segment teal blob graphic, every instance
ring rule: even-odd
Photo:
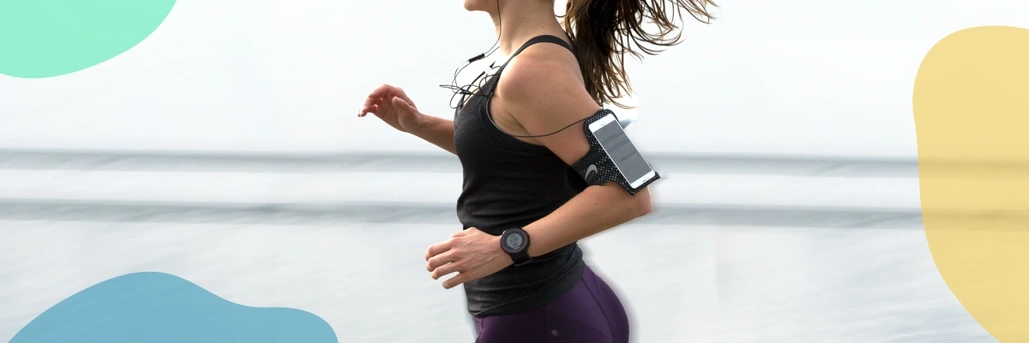
[[[122,276],[102,282],[78,293],[50,308],[17,333],[10,343],[75,342],[205,342],[330,343],[338,343],[335,333],[326,321],[308,312],[286,308],[256,308],[239,305],[223,299],[184,279],[164,273],[142,272]]]
[[[2,0],[0,4],[0,74],[24,78],[44,78],[68,74],[88,68],[108,60],[134,47],[155,31],[171,11],[176,0]]]

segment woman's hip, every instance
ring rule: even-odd
[[[561,343],[583,342],[604,343],[627,343],[629,336],[628,319],[621,301],[609,285],[587,266],[581,279],[573,288],[552,302],[529,310],[511,314],[495,315],[474,318],[478,336],[477,343],[534,342]]]

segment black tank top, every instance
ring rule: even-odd
[[[509,61],[531,45],[544,42],[558,44],[572,50],[566,42],[554,36],[544,35],[529,40],[514,53],[455,113],[455,148],[463,169],[463,190],[457,202],[457,215],[465,229],[472,227],[493,235],[499,235],[508,228],[525,226],[550,214],[586,188],[586,184],[571,167],[546,147],[521,141],[501,131],[492,120],[489,110],[489,104],[501,74]],[[581,278],[585,268],[581,249],[573,243],[534,259],[530,264],[517,267],[510,266],[492,275],[464,284],[469,313],[478,316],[514,313],[549,303],[570,290]]]

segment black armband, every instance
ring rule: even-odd
[[[613,112],[607,109],[602,109],[584,121],[583,128],[589,144],[589,150],[586,155],[571,166],[585,181],[589,185],[601,185],[613,181],[634,195],[661,177],[642,156],[629,139]]]

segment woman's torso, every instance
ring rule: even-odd
[[[473,227],[493,235],[498,235],[508,228],[522,227],[548,215],[582,191],[587,185],[568,165],[546,147],[524,142],[501,131],[491,119],[489,109],[491,99],[505,64],[491,77],[455,112],[455,148],[463,169],[463,190],[457,202],[457,214],[465,229]],[[517,312],[545,304],[565,293],[579,281],[585,267],[581,249],[574,243],[536,258],[528,265],[506,268],[492,275],[464,284],[470,314],[480,316]],[[571,49],[563,40],[553,36],[539,36],[527,42],[513,55],[512,59],[528,46],[539,43],[559,44]]]

